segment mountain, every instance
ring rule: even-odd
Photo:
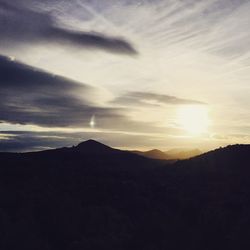
[[[121,152],[121,151],[112,148],[106,145],[101,143],[94,140],[88,140],[83,142],[82,142],[75,147],[73,147],[73,150],[83,153],[88,154],[112,154],[116,153]]]
[[[114,149],[95,141],[90,140],[73,147],[69,147],[30,153],[0,153],[0,249],[74,250],[81,249],[93,250],[100,249],[132,250],[137,249],[149,250],[156,249],[189,249],[194,250],[249,249],[250,199],[250,145],[234,145],[212,151],[190,159],[177,161],[173,164],[168,164],[164,161],[146,158],[129,152]]]
[[[241,170],[244,171],[248,171],[250,164],[250,154],[249,156],[250,149],[250,145],[229,145],[229,146],[211,151],[192,158],[188,161],[184,161],[179,163],[182,165],[186,165],[186,164],[196,168],[198,166],[202,166],[203,172],[206,168],[207,170],[208,171],[222,171],[226,172],[231,171],[237,171]]]
[[[168,159],[176,159],[174,160],[188,159],[202,154],[202,151],[198,149],[172,149],[164,152],[168,157]]]
[[[201,151],[197,149],[172,149],[164,152],[157,149],[152,149],[154,150],[144,151],[130,151],[132,152],[139,155],[149,158],[154,159],[166,160],[173,161],[178,160],[191,158],[202,154],[202,151]]]
[[[163,152],[159,150],[155,149],[147,151],[130,151],[133,153],[149,158],[156,159],[167,160],[168,158],[168,156]]]

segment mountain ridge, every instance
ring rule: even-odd
[[[142,151],[134,150],[130,152],[132,152],[145,157],[154,159],[167,160],[171,160],[169,161],[188,159],[194,157],[198,155],[201,155],[203,152],[198,149],[174,149],[166,151],[162,151],[158,149],[153,149],[151,150],[146,151]]]
[[[0,223],[1,249],[35,249],[39,250],[112,249],[122,250],[141,249],[147,250],[158,249],[187,249],[197,250],[204,249],[204,244],[207,250],[227,249],[234,250],[243,245],[249,246],[250,203],[249,199],[250,187],[250,145],[235,145],[221,148],[187,160],[180,160],[172,164],[168,164],[164,161],[154,160],[128,152],[118,151],[107,146],[94,141],[87,141],[72,147],[29,153],[0,153]],[[95,147],[101,150],[94,151]]]
[[[100,154],[107,153],[113,153],[121,151],[108,146],[107,145],[92,139],[89,140],[85,141],[84,141],[80,143],[76,146],[72,147],[72,149],[86,153],[102,153]]]

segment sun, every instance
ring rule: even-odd
[[[188,132],[188,134],[195,136],[199,136],[200,135],[208,132],[208,128],[210,124],[209,116],[207,107],[202,105],[187,105],[179,108],[177,112],[177,122],[179,126],[183,129]]]

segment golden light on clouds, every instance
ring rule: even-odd
[[[95,128],[96,122],[95,115],[93,115],[90,120],[89,124],[91,128]]]
[[[230,1],[222,0],[200,1],[193,0],[137,1],[122,0],[114,1],[70,1],[41,1],[29,0],[27,6],[20,1],[1,0],[0,13],[0,62],[1,66],[0,83],[0,131],[15,131],[20,131],[19,138],[28,132],[36,137],[38,133],[64,133],[71,143],[70,133],[86,133],[85,139],[94,138],[98,138],[102,135],[107,144],[148,149],[152,148],[191,147],[207,150],[218,146],[237,143],[249,143],[250,137],[249,117],[250,46],[249,19],[250,1]],[[3,6],[7,6],[13,13],[8,10]]]
[[[195,136],[199,136],[203,134],[208,132],[209,127],[211,123],[209,116],[208,108],[205,106],[185,105],[187,106],[182,106],[178,109],[177,114],[177,122],[179,126],[183,129],[189,134]]]

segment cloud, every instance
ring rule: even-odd
[[[24,152],[45,150],[47,149],[65,147],[70,147],[78,144],[83,141],[90,139],[90,138],[96,140],[113,147],[127,149],[151,149],[152,147],[166,149],[166,137],[157,136],[150,134],[146,134],[122,133],[113,131],[97,131],[72,132],[68,133],[62,132],[57,132],[15,131],[0,131],[0,152]],[[167,142],[171,142],[174,138],[169,137]]]
[[[53,127],[60,126],[64,127],[71,126],[88,126],[89,119],[94,114],[100,119],[104,118],[106,119],[120,116],[116,110],[112,109],[95,106],[91,98],[94,98],[95,93],[95,89],[85,84],[81,84],[62,77],[55,76],[46,72],[31,67],[8,59],[4,57],[0,57],[0,120],[6,122],[24,124],[34,124],[42,126],[49,126]]]
[[[28,66],[16,61],[11,60],[0,55],[0,121],[13,124],[34,125],[53,128],[87,128],[91,119],[94,115],[96,119],[96,128],[105,130],[142,132],[149,133],[159,133],[166,130],[165,128],[157,127],[153,123],[134,121],[127,116],[128,109],[117,108],[97,105],[94,100],[97,89],[85,84],[78,83],[68,79],[50,74],[47,72]]]
[[[3,132],[0,132],[0,152],[17,152],[36,151],[65,146],[69,145],[67,144],[69,139],[66,141],[64,137],[57,136],[47,133],[26,132],[20,131],[7,131]]]
[[[79,32],[67,30],[59,28],[52,28],[48,33],[49,37],[52,41],[56,41],[65,43],[69,43],[73,45],[77,45],[90,48],[97,48],[105,50],[110,52],[117,53],[122,53],[130,55],[135,55],[138,53],[137,52],[130,43],[120,38],[115,38],[106,36],[96,32],[89,33],[85,32]]]
[[[151,136],[126,134],[111,132],[73,132],[69,133],[57,132],[46,132],[24,131],[0,131],[0,152],[20,152],[37,151],[55,148],[66,147],[64,146],[70,147],[90,138],[97,140],[106,144],[115,147],[119,147],[130,146],[138,147],[138,144],[145,146],[150,146]]]
[[[132,105],[147,106],[153,106],[172,105],[205,105],[205,103],[199,101],[180,98],[174,96],[161,94],[157,94],[148,92],[129,92],[117,98],[112,102],[123,106]]]
[[[18,7],[11,5],[4,1],[0,1],[0,29],[1,35],[0,39],[1,43],[1,47],[5,47],[21,45],[26,45],[30,43],[42,43],[47,42],[63,44],[69,44],[80,48],[93,49],[100,49],[108,52],[131,55],[136,55],[137,53],[136,49],[129,42],[122,38],[109,36],[103,34],[99,32],[85,32],[67,29],[57,26],[51,15],[48,13],[44,13],[38,12],[19,6]]]
[[[167,125],[174,124],[175,111],[180,103],[200,104],[194,100],[207,101],[210,105],[211,111],[210,115],[214,125],[210,129],[217,133],[223,132],[231,133],[231,122],[240,121],[241,127],[249,121],[248,106],[250,52],[249,47],[250,36],[248,31],[250,4],[249,0],[214,0],[208,1],[186,0],[167,1],[154,0],[137,1],[125,0],[116,1],[62,0],[0,0],[0,50],[7,55],[11,55],[28,64],[78,80],[100,86],[115,95],[115,99],[109,107],[120,107],[116,109],[95,106],[88,97],[93,94],[85,94],[85,89],[72,90],[71,86],[63,93],[59,85],[53,89],[59,92],[57,96],[45,96],[41,102],[38,89],[35,97],[13,87],[16,94],[8,92],[9,100],[22,105],[19,110],[11,105],[4,115],[6,120],[37,124],[37,125],[54,127],[58,126],[77,127],[88,125],[90,118],[95,115],[97,128],[121,130],[161,131],[151,124],[131,121],[132,118],[141,121]],[[134,60],[128,57],[115,57],[102,53],[97,53],[99,49],[115,53],[131,53],[122,46],[113,47],[112,42],[116,43],[117,34],[122,35],[122,40],[135,49],[128,41],[132,41],[139,48],[140,56]],[[43,118],[41,111],[34,112],[43,106],[45,117],[54,109],[55,119]],[[56,105],[66,93],[68,98],[64,97],[65,104]],[[26,92],[35,87],[25,84]],[[161,130],[163,135],[169,134],[169,129]],[[132,92],[122,95],[126,91],[137,91],[137,95]],[[7,97],[4,106],[8,105]],[[59,46],[66,43],[67,47]],[[34,107],[33,114],[30,105]],[[63,107],[68,112],[62,112]],[[145,94],[149,90],[154,92]],[[133,110],[139,106],[140,110]],[[99,42],[100,37],[105,39]]]

